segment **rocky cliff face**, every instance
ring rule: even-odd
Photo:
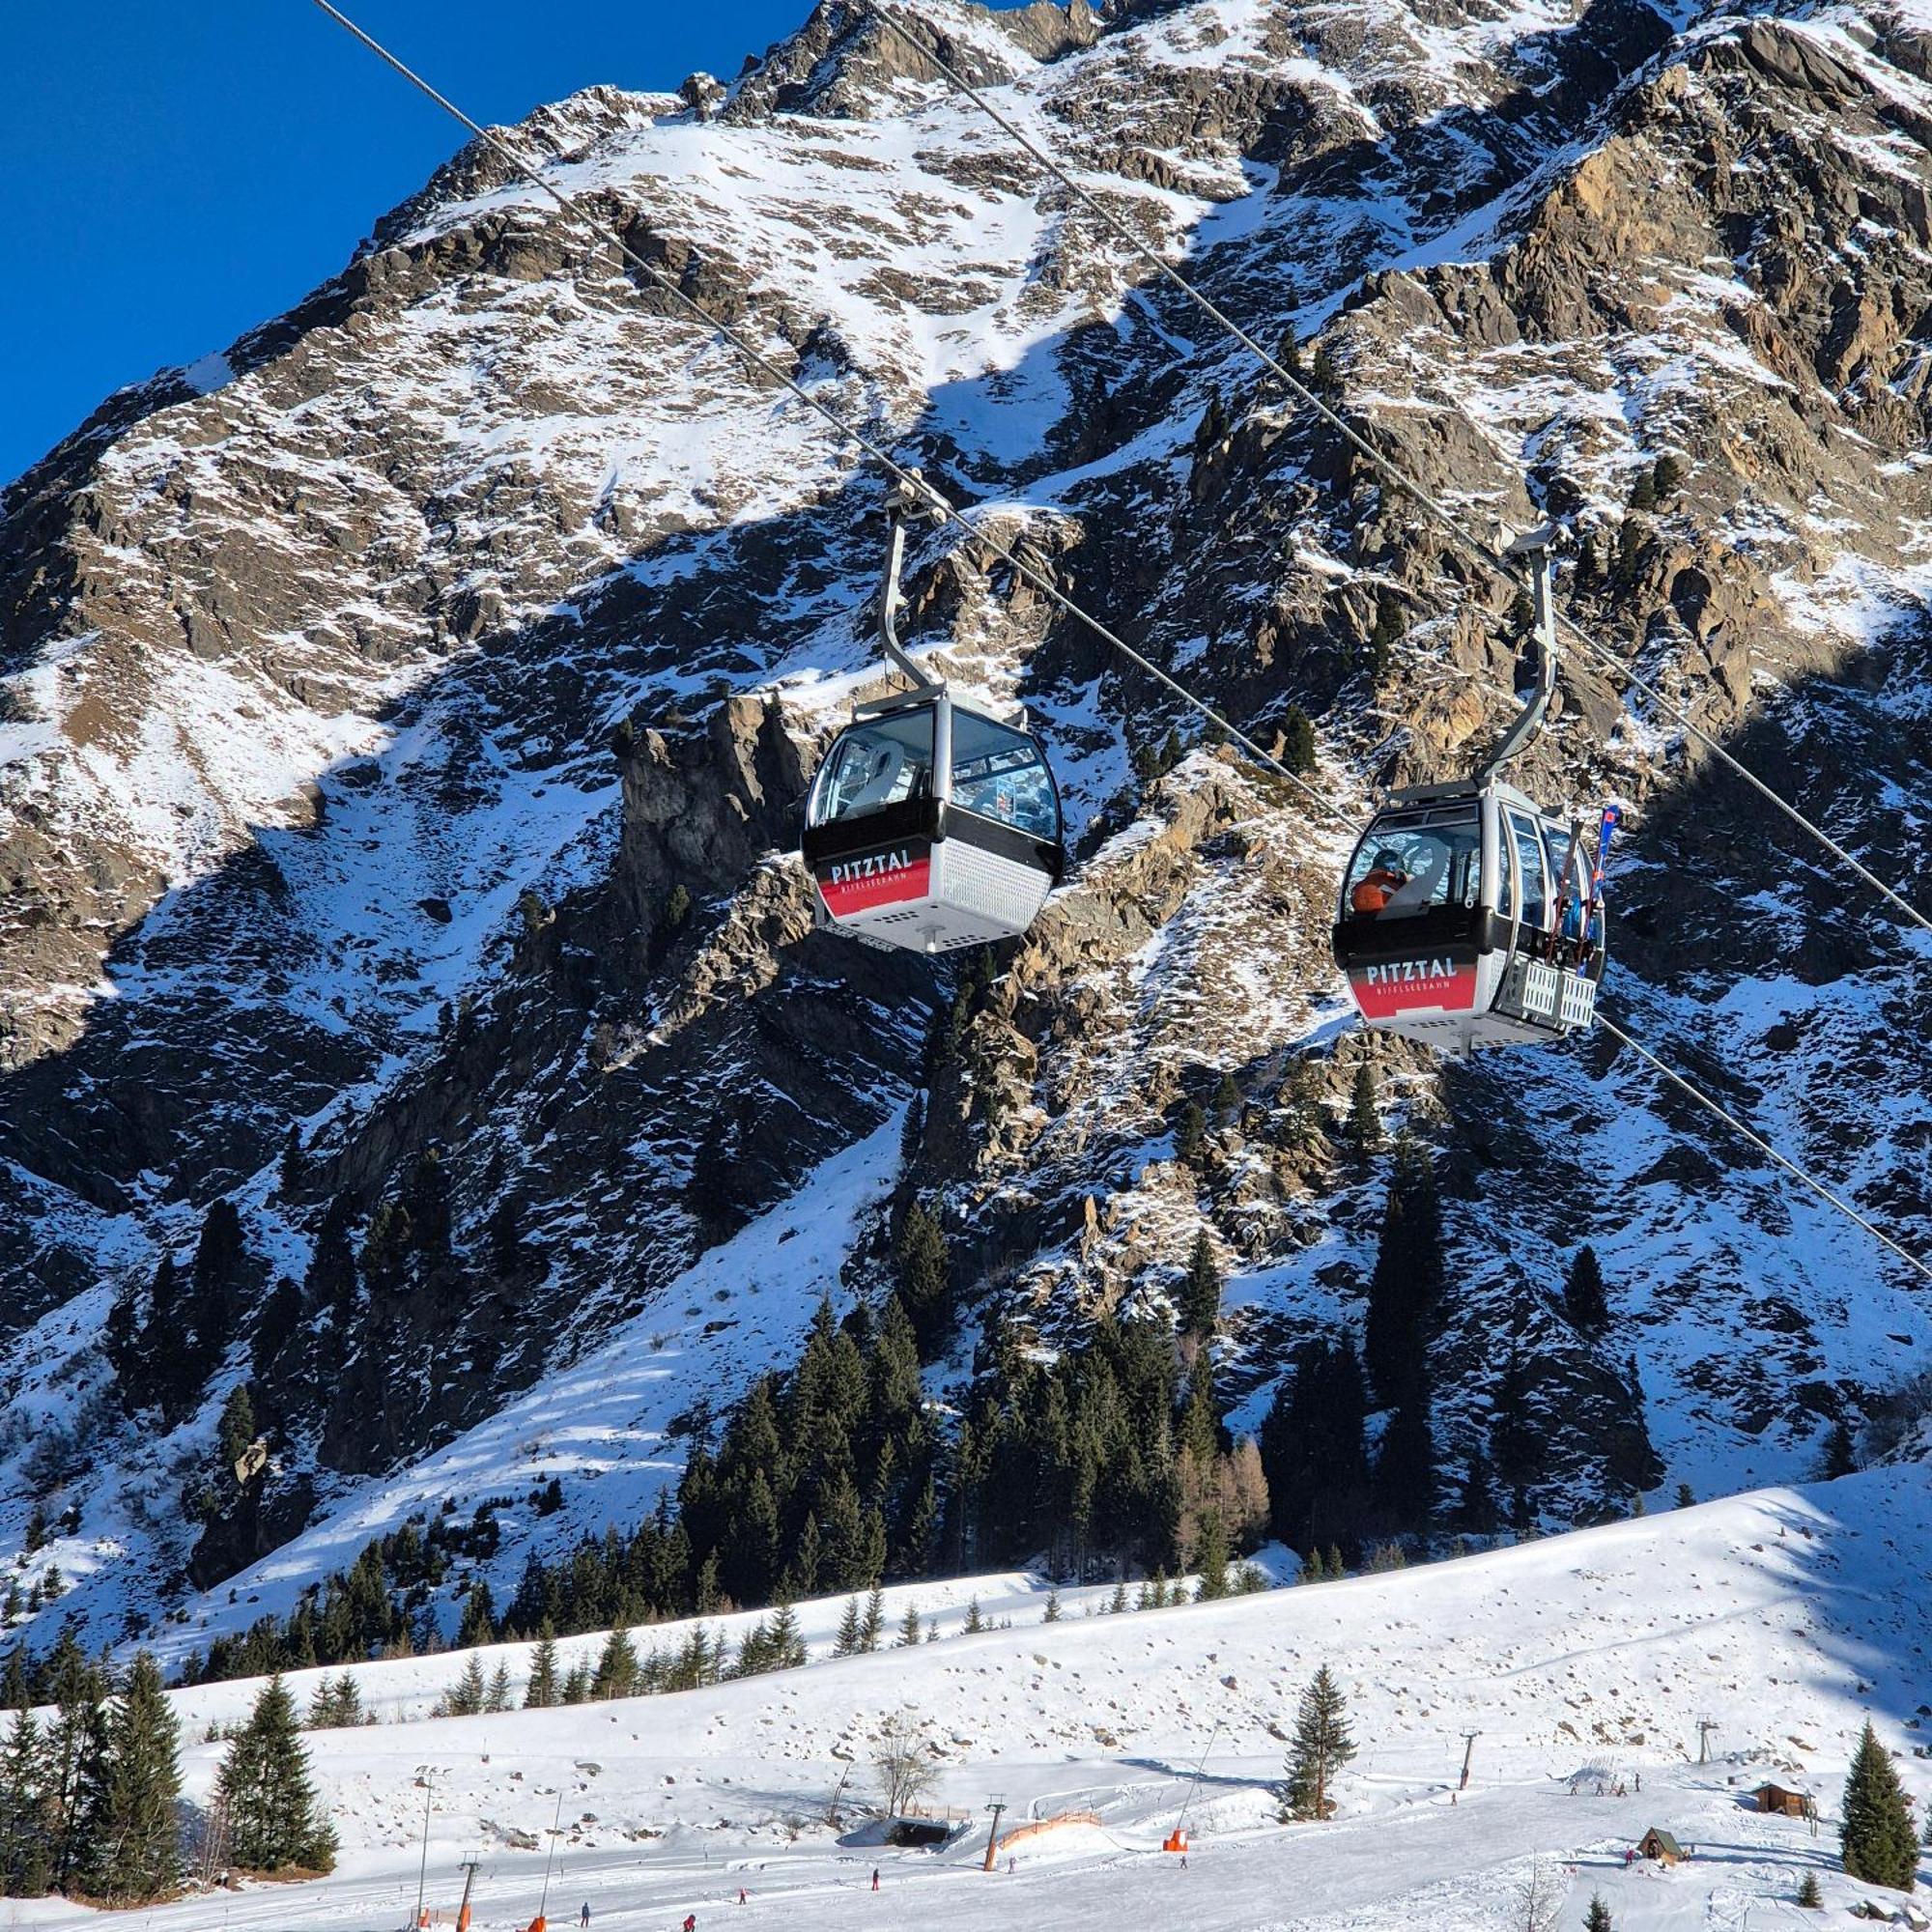
[[[360,1479],[409,1466],[638,1321],[681,1336],[735,1318],[683,1299],[690,1267],[931,1083],[911,1172],[952,1230],[963,1308],[1064,1333],[1103,1306],[1157,1306],[1202,1226],[1234,1269],[1222,1377],[1250,1423],[1297,1341],[1358,1321],[1382,1188],[1328,1133],[1364,1059],[1444,1174],[1454,1286],[1435,1361],[1444,1482],[1482,1440],[1506,1358],[1526,1376],[1550,1446],[1540,1500],[1558,1516],[1618,1506],[1656,1476],[1636,1412],[1672,1471],[1705,1486],[1793,1471],[1820,1429],[1932,1344],[1932,1308],[1910,1277],[1604,1043],[1448,1067],[1349,1032],[1325,947],[1342,836],[1229,752],[1202,744],[1157,778],[1128,760],[1192,718],[971,544],[930,536],[912,557],[909,632],[956,676],[1026,702],[1056,751],[1081,863],[936,1070],[923,1042],[949,982],[812,930],[793,846],[803,784],[868,668],[879,479],[486,155],[462,155],[303,306],[210,361],[122,395],[0,498],[0,1314],[7,1326],[7,1534],[42,1502],[86,1614],[151,1613],[198,1536],[174,1520],[228,1387],[249,1378],[275,1459],[243,1516],[200,1536],[206,1584],[300,1529],[355,1518]],[[1565,521],[1570,609],[1922,906],[1931,903],[1926,565],[1932,16],[1882,6],[1412,8],[1226,0],[1094,14],[928,10],[942,50],[1264,340],[1290,339],[1343,411],[1474,524]],[[1031,554],[1069,593],[1264,740],[1298,704],[1318,722],[1323,789],[1357,813],[1377,784],[1456,773],[1507,714],[1515,640],[1508,587],[1474,582],[1438,537],[875,22],[833,0],[727,91],[698,76],[677,98],[584,93],[520,130],[629,242]],[[1921,1250],[1932,1244],[1926,950],[1591,661],[1576,661],[1521,781],[1553,804],[1625,800],[1616,988],[1631,1027]],[[1604,1255],[1617,1320],[1607,1339],[1578,1336],[1552,1302],[1566,1258],[1586,1239]],[[1237,1097],[1192,1164],[1174,1156],[1179,1113],[1231,1076]],[[216,1200],[241,1209],[241,1252],[194,1263]],[[878,1237],[861,1222],[847,1287],[877,1279]]]

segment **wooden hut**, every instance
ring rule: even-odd
[[[1652,1826],[1638,1842],[1637,1851],[1641,1858],[1670,1866],[1684,1861],[1686,1853],[1671,1833]]]
[[[1773,1782],[1766,1782],[1755,1789],[1751,1794],[1756,1810],[1762,1813],[1781,1815],[1797,1818],[1809,1818],[1814,1810],[1813,1801],[1809,1795]]]

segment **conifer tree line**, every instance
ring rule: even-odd
[[[760,1378],[728,1417],[715,1451],[701,1412],[678,1492],[627,1533],[611,1526],[547,1562],[532,1550],[509,1604],[499,1612],[486,1581],[472,1580],[463,1600],[458,1646],[631,1626],[877,1585],[885,1577],[929,1575],[939,1535],[938,1435],[921,1394],[919,1350],[908,1316],[895,1294],[875,1317],[861,1305],[840,1323],[821,1302],[795,1370]],[[308,1593],[286,1619],[265,1618],[239,1635],[219,1638],[185,1667],[184,1681],[210,1681],[441,1649],[431,1595],[458,1555],[487,1559],[500,1539],[491,1511],[507,1496],[481,1504],[470,1524],[406,1525],[364,1548],[353,1566]],[[562,1505],[555,1483],[532,1498],[540,1515]]]
[[[1406,1135],[1395,1142],[1375,1265],[1369,1284],[1360,1345],[1350,1331],[1304,1345],[1278,1386],[1260,1432],[1261,1460],[1271,1503],[1271,1532],[1291,1547],[1311,1553],[1339,1548],[1359,1561],[1371,1547],[1443,1529],[1490,1536],[1507,1521],[1520,1533],[1532,1525],[1531,1492],[1546,1476],[1549,1418],[1535,1411],[1532,1360],[1519,1348],[1506,1353],[1493,1390],[1488,1437],[1469,1445],[1460,1477],[1440,1466],[1433,1425],[1434,1386],[1428,1352],[1439,1329],[1448,1278],[1438,1192],[1432,1157],[1423,1144]],[[1561,1307],[1571,1326],[1586,1340],[1601,1340],[1611,1321],[1605,1280],[1593,1248],[1577,1251],[1562,1285]],[[1357,1110],[1365,1122],[1374,1120],[1372,1082]],[[1634,1363],[1624,1378],[1637,1404],[1642,1400]]]
[[[1154,1321],[1106,1316],[1095,1321],[1079,1343],[1046,1362],[1023,1331],[1001,1338],[952,1446],[946,1495],[942,1567],[954,1574],[1024,1560],[1043,1551],[1050,1569],[1073,1577],[1195,1566],[1223,1573],[1229,1556],[1252,1546],[1266,1532],[1268,1493],[1257,1446],[1231,1440],[1215,1392],[1211,1351],[1197,1347],[1184,1373],[1175,1337]]]
[[[463,1594],[458,1644],[620,1628],[837,1593],[1041,1555],[1061,1577],[1201,1570],[1210,1595],[1227,1587],[1231,1564],[1266,1534],[1341,1564],[1441,1525],[1489,1532],[1498,1520],[1493,1491],[1532,1454],[1505,1369],[1491,1457],[1474,1450],[1458,1494],[1439,1494],[1428,1358],[1446,1284],[1440,1208],[1430,1152],[1406,1135],[1395,1142],[1360,1350],[1349,1334],[1305,1346],[1277,1390],[1258,1441],[1234,1441],[1224,1422],[1213,1364],[1223,1288],[1212,1236],[1201,1231],[1172,1287],[1175,1321],[1108,1316],[1055,1353],[1019,1324],[989,1337],[966,1409],[948,1439],[922,1396],[921,1368],[952,1321],[951,1262],[942,1226],[907,1186],[894,1225],[895,1293],[839,1320],[821,1303],[794,1368],[759,1378],[717,1428],[701,1406],[688,1421],[692,1445],[679,1488],[646,1520],[529,1559],[507,1605],[475,1578]],[[408,1522],[305,1596],[290,1615],[216,1640],[187,1676],[255,1675],[442,1648],[437,1594],[456,1561],[494,1554],[499,1498],[479,1506],[472,1521]],[[928,1055],[940,1065],[958,1058],[987,977],[980,972],[936,1017]],[[1606,1301],[1594,1256],[1583,1251],[1565,1289],[1566,1312],[1580,1328],[1600,1321]],[[1364,1062],[1351,1132],[1365,1156],[1382,1144],[1372,1070]],[[1239,1094],[1228,1080],[1212,1098],[1217,1119],[1239,1109]],[[559,1485],[530,1495],[539,1516],[563,1507]],[[434,1188],[409,1191],[433,1228]],[[909,1116],[907,1162],[918,1160],[919,1135]]]
[[[46,1662],[47,1715],[21,1703],[0,1740],[0,1890],[10,1897],[37,1897],[55,1891],[116,1906],[148,1904],[182,1890],[185,1870],[178,1727],[153,1656],[141,1651],[113,1682],[65,1631]],[[334,1840],[313,1791],[291,1698],[277,1678],[265,1688],[248,1721],[235,1736],[217,1777],[216,1815],[224,1821],[226,1862],[253,1871],[327,1871],[333,1863]]]
[[[183,1668],[182,1682],[213,1681],[430,1652],[442,1648],[433,1596],[457,1560],[484,1561],[497,1552],[502,1537],[495,1513],[514,1502],[508,1495],[484,1499],[467,1521],[442,1518],[424,1526],[412,1520],[366,1546],[349,1568],[309,1588],[286,1619],[263,1618],[242,1633],[215,1637],[204,1659],[189,1659]],[[467,1610],[468,1642],[491,1641],[496,1630],[494,1615],[477,1618],[476,1609],[489,1610],[488,1585],[478,1585],[482,1595]],[[562,1504],[561,1487],[554,1481],[528,1498],[537,1516],[552,1514]]]
[[[876,1586],[1045,1552],[1066,1576],[1201,1567],[1210,1595],[1230,1588],[1228,1564],[1264,1533],[1269,1504],[1258,1448],[1230,1440],[1216,1400],[1210,1345],[1222,1286],[1210,1240],[1197,1240],[1177,1291],[1181,1337],[1152,1320],[1102,1320],[1080,1345],[1042,1364],[1028,1335],[997,1344],[954,1440],[945,1443],[922,1394],[919,1334],[897,1293],[838,1321],[822,1302],[792,1373],[762,1378],[728,1415],[713,1448],[701,1412],[678,1492],[627,1533],[612,1527],[548,1560],[532,1551],[510,1600],[499,1611],[485,1581],[472,1581],[464,1599],[458,1644],[628,1627]],[[497,1544],[488,1504],[469,1525],[405,1526],[370,1547],[289,1614],[214,1642],[185,1675],[208,1680],[337,1663],[439,1647],[429,1595],[458,1553],[487,1556]],[[897,1247],[901,1284],[923,1306],[943,1300],[946,1260],[936,1224],[915,1208],[903,1219]]]
[[[1421,1144],[1406,1136],[1396,1144],[1360,1350],[1350,1334],[1306,1345],[1277,1390],[1261,1431],[1261,1458],[1272,1505],[1272,1531],[1293,1548],[1312,1551],[1335,1545],[1359,1552],[1371,1539],[1424,1532],[1435,1525],[1439,1498],[1431,1413],[1434,1389],[1427,1360],[1446,1283],[1439,1200],[1432,1159]],[[1371,1454],[1369,1419],[1379,1410],[1384,1416],[1378,1443]]]

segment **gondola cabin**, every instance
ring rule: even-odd
[[[1365,1023],[1465,1057],[1478,1047],[1551,1040],[1590,1026],[1605,961],[1603,861],[1614,810],[1598,825],[1567,825],[1544,815],[1526,795],[1494,778],[1396,791],[1360,840],[1344,879],[1333,933],[1333,952]]]
[[[1036,737],[930,685],[915,696],[860,705],[854,721],[834,743],[809,792],[802,850],[812,876],[821,922],[878,946],[936,953],[1016,936],[1027,931],[1065,870],[1062,813],[1054,779]]]

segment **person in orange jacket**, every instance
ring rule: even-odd
[[[1381,914],[1396,892],[1408,881],[1408,874],[1402,870],[1398,854],[1391,849],[1385,848],[1376,854],[1372,870],[1353,888],[1350,897],[1351,910],[1356,914],[1373,916]]]

